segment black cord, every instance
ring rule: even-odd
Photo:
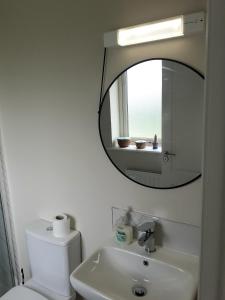
[[[100,95],[99,108],[98,113],[100,113],[101,108],[102,104],[103,90],[104,82],[105,72],[106,60],[107,52],[107,48],[104,48],[104,53],[103,62],[102,71],[101,86]]]
[[[22,267],[21,270],[21,274],[22,280],[22,284],[23,286],[25,282],[24,277],[24,271]]]

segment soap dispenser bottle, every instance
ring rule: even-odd
[[[129,225],[131,216],[130,217],[131,209],[129,207],[124,216],[120,217],[115,228],[115,240],[120,244],[130,244],[133,240],[133,230],[132,226]]]

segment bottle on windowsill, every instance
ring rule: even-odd
[[[157,136],[155,133],[154,137],[152,145],[153,145],[153,149],[158,149],[158,145]]]

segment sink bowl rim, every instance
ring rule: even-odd
[[[75,290],[80,288],[84,290],[89,293],[92,293],[101,297],[105,297],[101,299],[107,299],[111,300],[107,294],[96,286],[91,285],[87,282],[76,276],[83,267],[93,262],[95,256],[104,251],[115,251],[119,253],[128,254],[133,256],[138,257],[144,260],[147,260],[158,263],[162,266],[167,266],[172,269],[186,273],[190,280],[193,280],[193,290],[195,289],[197,290],[198,281],[196,280],[195,276],[191,271],[170,262],[159,259],[157,255],[137,252],[132,249],[126,248],[122,248],[117,245],[105,245],[99,248],[88,257],[74,270],[70,276],[71,283]],[[188,254],[187,257],[195,257]],[[164,248],[164,251],[167,251],[169,249]],[[177,252],[172,250],[175,255]],[[158,251],[163,248],[158,248],[157,251]]]

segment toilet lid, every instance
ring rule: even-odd
[[[1,297],[1,300],[48,300],[48,299],[34,291],[30,289],[23,286],[17,286],[13,288]]]

